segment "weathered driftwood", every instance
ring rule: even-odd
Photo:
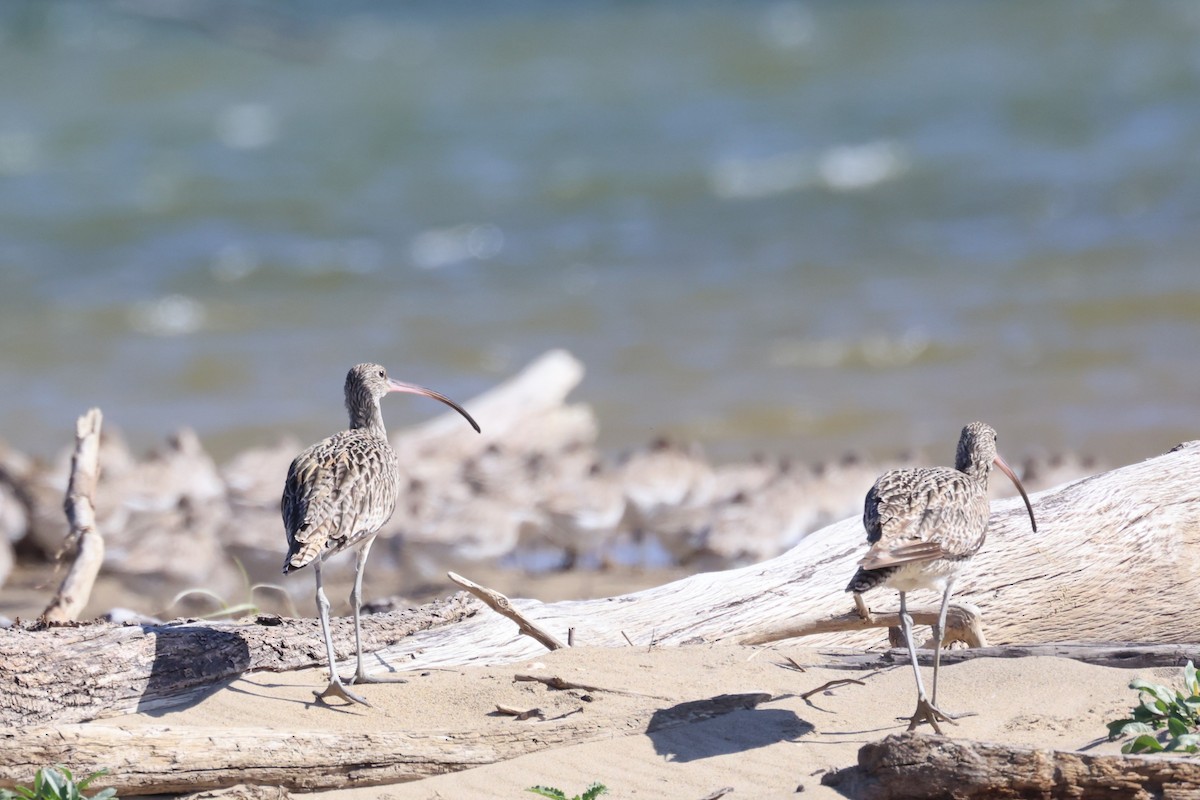
[[[1164,455],[1032,495],[1040,531],[1032,532],[1021,500],[1012,498],[994,502],[988,540],[964,570],[955,589],[956,599],[980,607],[989,642],[1109,641],[1188,642],[1197,638],[1193,607],[1185,600],[1200,594],[1200,442],[1192,441]],[[513,606],[526,618],[558,636],[575,627],[575,642],[590,646],[623,646],[627,638],[639,645],[745,640],[789,626],[814,626],[855,608],[844,588],[865,548],[862,524],[856,516],[815,532],[785,554],[758,565],[695,576],[621,597],[545,604],[532,600],[513,600]],[[472,664],[496,664],[537,655],[542,646],[518,634],[513,622],[488,613],[448,628],[425,631],[379,653],[397,669]],[[868,630],[815,634],[796,641],[808,645],[876,646],[881,634]],[[895,593],[877,589],[866,598],[882,617],[895,607]]]
[[[1061,798],[1102,797],[1111,800],[1154,798],[1200,798],[1200,759],[1165,756],[1125,756],[1027,748],[911,733],[893,735],[861,747],[858,766],[825,775],[821,783],[836,787],[843,795],[861,800],[889,800],[893,798],[965,800],[972,798]]]
[[[102,414],[99,408],[92,408],[77,420],[75,449],[71,464],[71,473],[64,503],[64,508],[70,527],[67,539],[60,552],[74,551],[72,564],[60,587],[43,613],[43,618],[49,623],[61,623],[76,620],[89,600],[91,591],[104,559],[104,541],[97,528],[95,510],[95,494],[99,473],[98,460]]]
[[[469,580],[453,572],[449,572],[448,577],[455,583],[463,587],[497,613],[515,622],[520,632],[533,638],[551,651],[567,647],[562,642],[536,625],[531,623],[512,607],[511,600],[504,594]]]
[[[867,612],[867,617],[854,610],[841,615],[794,625],[790,624],[773,630],[765,629],[741,639],[739,643],[746,645],[757,645],[822,633],[857,631],[883,627],[898,630],[898,613]],[[960,641],[973,648],[986,647],[986,641],[979,609],[973,606],[957,603],[948,605],[943,646]],[[916,625],[931,625],[937,621],[938,609],[909,610],[909,615]]]
[[[992,642],[1103,641],[1190,642],[1197,638],[1190,598],[1200,594],[1200,485],[1200,443],[1191,443],[1171,453],[1032,496],[1041,532],[1032,534],[1019,499],[996,502],[989,541],[963,572],[958,596],[981,607],[987,636]],[[0,631],[0,695],[0,722],[25,725],[88,719],[105,712],[164,706],[247,670],[317,663],[321,649],[315,621],[291,621],[279,629],[240,624],[120,628],[105,626],[37,632],[22,630]],[[861,523],[853,518],[818,531],[783,556],[751,567],[699,575],[623,597],[545,604],[530,600],[512,600],[512,606],[542,629],[563,637],[574,626],[576,643],[589,646],[664,645],[713,641],[738,641],[789,625],[839,616],[854,607],[843,588],[864,548]],[[453,625],[406,627],[368,619],[368,645],[396,671],[436,666],[504,663],[542,654],[543,646],[520,634],[514,622],[490,613],[476,614]],[[818,634],[795,640],[813,646],[879,645],[882,635],[869,630]],[[272,667],[262,667],[262,653],[287,654]],[[889,593],[876,591],[867,600],[892,607]],[[334,641],[345,648],[352,637],[340,626]],[[213,631],[214,641],[205,644],[203,630]]]
[[[1060,642],[1055,643],[946,650],[941,653],[941,665],[982,658],[1058,657],[1095,665],[1128,669],[1143,669],[1157,667],[1182,666],[1189,660],[1200,664],[1200,643],[1163,645],[1157,644]],[[821,649],[818,656],[808,659],[804,666],[852,670],[871,670],[897,665],[906,665],[910,662],[906,648],[897,647],[884,651],[865,651],[854,649]],[[933,666],[933,650],[920,650],[917,659],[924,666]]]
[[[634,711],[610,712],[604,703],[587,703],[587,710],[540,722],[526,721],[449,731],[348,733],[279,731],[266,729],[140,727],[129,729],[95,723],[28,730],[10,730],[0,733],[0,788],[24,781],[41,765],[63,763],[79,774],[107,767],[104,783],[116,787],[120,796],[182,792],[225,787],[240,783],[275,785],[301,790],[345,788],[402,782],[497,762],[549,748],[675,728],[754,706],[770,698],[765,693],[746,693],[677,703],[669,708],[649,702]]]
[[[290,619],[262,615],[257,622],[191,622],[156,625],[115,625],[104,623],[48,628],[13,627],[0,633],[0,727],[80,722],[108,714],[134,711],[153,712],[185,704],[210,694],[244,673],[258,670],[277,671],[301,668],[325,662],[324,646],[316,620]],[[479,605],[465,595],[457,596],[413,610],[366,616],[363,620],[364,648],[390,645],[418,630],[459,621],[481,610]],[[333,621],[333,636],[342,656],[353,655],[352,621],[345,618]]]

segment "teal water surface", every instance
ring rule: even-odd
[[[603,446],[613,451],[665,434],[698,440],[718,458],[764,450],[820,460],[853,448],[883,455],[916,446],[949,456],[961,424],[977,417],[995,424],[1009,453],[1074,448],[1117,462],[1152,455],[1194,435],[1200,389],[1200,6],[1189,2],[964,2],[154,3],[12,2],[0,12],[0,439],[43,456],[68,443],[75,415],[95,404],[140,447],[188,424],[221,456],[289,432],[311,440],[344,425],[340,387],[347,366],[367,358],[387,364],[395,375],[466,399],[553,346],[572,350],[589,370],[576,396],[598,410]],[[411,399],[388,407],[392,426],[418,421],[441,409]]]

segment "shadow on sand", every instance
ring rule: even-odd
[[[713,700],[690,701],[655,712],[646,729],[657,753],[674,762],[688,762],[711,757],[741,752],[795,739],[813,731],[815,726],[799,717],[791,710],[780,709],[742,708],[715,716],[703,711],[711,705]],[[681,718],[700,717],[692,724],[680,724]]]

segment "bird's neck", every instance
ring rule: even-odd
[[[351,430],[366,430],[386,440],[387,436],[378,399],[368,398],[362,401],[348,404],[348,408]]]
[[[975,463],[969,462],[958,466],[959,470],[983,486],[985,490],[987,489],[990,470],[990,462],[985,462]]]

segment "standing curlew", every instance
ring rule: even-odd
[[[321,569],[324,559],[349,548],[358,546],[353,587],[350,597],[353,606],[357,663],[356,673],[346,682],[378,682],[364,672],[360,620],[363,569],[378,529],[392,516],[398,495],[400,479],[399,461],[387,438],[380,408],[380,398],[393,391],[430,396],[456,409],[479,433],[480,427],[466,411],[444,395],[425,388],[389,379],[384,367],[370,363],[357,365],[348,372],[344,389],[350,427],[302,451],[290,465],[282,499],[282,514],[289,547],[283,568],[284,574],[312,563],[316,582],[316,599],[329,662],[330,683],[317,697],[339,696],[348,701],[369,705],[366,700],[346,688],[337,672],[329,620],[329,603],[322,588]]]
[[[954,582],[961,568],[983,545],[989,521],[988,477],[993,463],[1016,485],[1028,509],[1034,532],[1037,528],[1033,511],[1021,482],[996,451],[997,433],[989,426],[978,421],[963,427],[957,448],[955,469],[940,467],[892,470],[879,477],[866,496],[863,519],[870,547],[846,591],[858,594],[881,584],[899,590],[900,600],[899,619],[914,670],[918,693],[918,706],[910,720],[909,731],[925,720],[940,734],[939,720],[953,722],[953,718],[936,707],[940,652],[948,604]],[[932,702],[926,697],[916,656],[911,619],[906,610],[906,592],[918,589],[940,589],[943,593],[937,624],[932,631],[935,649]]]

